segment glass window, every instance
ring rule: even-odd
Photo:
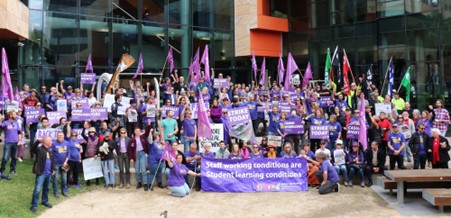
[[[181,19],[182,5],[180,0],[168,0],[169,2],[168,8],[169,14],[169,18],[168,22],[171,24],[180,24],[182,23]],[[184,4],[183,5],[184,14],[189,15],[189,1],[183,1]],[[185,16],[186,20],[188,16]]]
[[[400,15],[404,14],[404,0],[378,0],[377,7],[378,17],[387,17]]]
[[[113,66],[117,66],[123,54],[127,53],[134,57],[136,61],[138,60],[140,48],[138,47],[137,26],[135,22],[131,20],[123,19],[118,19],[117,22],[113,23],[112,36],[112,42],[113,54]]]
[[[271,3],[271,16],[275,17],[284,18],[288,18],[288,0],[271,0],[270,5]],[[300,1],[295,1],[298,2],[302,2]],[[301,8],[297,8],[298,10]],[[292,3],[293,5],[293,2]]]
[[[329,19],[329,1],[323,0],[319,1],[316,1],[311,3],[311,11],[310,15],[311,15],[310,25],[312,28],[328,26],[330,22]]]
[[[94,16],[80,16],[80,43],[79,47],[80,51],[80,66],[83,66],[86,62],[88,55],[91,53],[94,72],[99,73],[108,72],[112,72],[112,70],[102,70],[98,67],[105,66],[109,66],[112,64],[109,58],[109,43],[112,41],[109,36],[108,20],[105,20],[104,17]],[[113,69],[116,67],[112,66],[110,67]],[[79,71],[84,73],[84,68],[83,71]]]
[[[233,24],[234,26],[233,19],[233,12],[234,8],[233,6],[234,2],[231,0],[223,0],[219,1],[213,1],[211,2],[215,2],[215,10],[214,8],[215,14],[215,25],[214,27],[216,31],[229,31],[233,30]]]
[[[416,0],[405,0],[405,4],[406,12],[409,13],[415,13],[419,12],[435,10],[437,8],[438,4],[437,5],[437,0],[433,1],[429,0],[424,0],[420,1]]]
[[[400,16],[396,17],[392,17],[378,20],[378,31],[381,32],[385,32],[400,31],[405,25],[405,21],[404,17]]]
[[[164,50],[164,46],[165,42],[164,40],[165,36],[164,31],[164,27],[155,25],[155,23],[151,21],[148,22],[143,22],[142,31],[142,49],[144,65],[145,69],[150,71],[155,72],[161,71],[163,65],[166,59],[167,55]]]
[[[438,42],[437,29],[428,29],[412,31],[408,31],[406,35],[407,35],[407,41],[409,52],[409,61],[425,61],[438,60]]]
[[[356,20],[359,21],[371,21],[376,20],[376,4],[375,0],[356,0]]]
[[[359,45],[355,48],[359,51],[357,53],[358,57],[357,60],[357,64],[362,65],[368,65],[373,64],[377,62],[377,50],[375,49],[376,43],[377,45],[377,40],[376,36],[371,36],[373,37],[362,37],[358,38],[356,44]]]
[[[78,10],[77,1],[71,0],[47,0],[46,2],[45,0],[44,10],[49,11],[54,11],[69,12],[76,13]],[[33,2],[33,1],[34,0],[30,1]]]
[[[195,0],[197,1],[193,1],[193,6],[192,4],[193,9],[193,13],[192,17],[193,21],[193,26],[200,27],[208,28],[212,28],[213,23],[212,19],[215,17],[211,17],[214,15],[214,1],[206,0]]]
[[[357,36],[363,36],[376,35],[377,33],[377,23],[375,22],[366,22],[364,23],[360,23],[355,25],[356,32]]]
[[[80,5],[81,5],[80,9],[80,13],[83,14],[95,15],[100,16],[111,16],[111,13],[113,5],[111,4],[111,0],[98,0],[94,1],[90,0],[80,0]]]
[[[407,29],[418,29],[431,28],[437,26],[437,25],[439,21],[439,16],[437,12],[433,11],[434,12],[429,12],[413,14],[407,16]]]
[[[164,23],[164,2],[166,1],[156,0],[147,0],[143,1],[143,19],[144,21],[148,21],[150,23]]]

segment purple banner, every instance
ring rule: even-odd
[[[297,120],[293,121],[284,121],[284,132],[287,134],[303,134],[304,132],[304,126],[302,122],[304,122],[301,120]]]
[[[83,109],[84,108],[89,108],[89,106],[88,99],[86,98],[82,98],[84,99],[72,99],[71,102],[71,106],[73,109],[76,108],[77,103],[81,103]]]
[[[359,130],[360,126],[356,124],[350,124],[347,126],[347,130],[346,135],[347,139],[358,139],[359,137],[359,132],[360,132]]]
[[[35,123],[39,122],[39,118],[37,118],[41,115],[44,115],[45,113],[44,109],[40,109],[38,110],[34,108],[33,108],[29,110],[25,110],[25,112],[26,124]]]
[[[67,118],[66,112],[58,111],[49,111],[45,113],[47,114],[46,115],[49,120],[49,123],[53,125],[54,124],[59,124],[60,120],[60,118],[65,117],[63,118]]]
[[[48,129],[42,130],[44,129],[40,129],[38,130],[37,130],[35,138],[38,139],[43,139],[43,138],[48,136],[52,138],[53,139],[57,139],[57,133],[61,131],[62,130],[54,129]]]
[[[229,126],[233,126],[239,124],[243,124],[251,121],[250,115],[249,111],[247,107],[240,107],[238,108],[229,109],[228,112],[228,117],[227,117]]]
[[[279,158],[273,159],[259,158],[255,159],[229,160],[227,159],[202,159],[202,191],[209,192],[291,192],[308,191],[307,174],[307,161],[303,158]]]
[[[176,119],[180,118],[179,117],[180,111],[179,112],[179,107],[175,106],[163,106],[161,109],[161,116],[162,118],[166,118],[166,111],[169,110],[174,112],[173,118]]]
[[[81,73],[80,76],[80,82],[84,84],[95,84],[96,82],[96,74],[94,73]]]
[[[227,79],[228,78],[215,78],[214,81],[213,88],[228,88],[229,83]]]
[[[107,108],[103,107],[105,108],[88,108],[76,109],[72,109],[72,112],[71,121],[83,121],[100,120],[104,120],[108,119],[108,115]]]
[[[328,139],[329,137],[329,126],[327,125],[311,125],[310,128],[310,139]]]

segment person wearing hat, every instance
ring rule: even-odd
[[[399,125],[395,122],[392,126],[392,133],[389,134],[388,137],[387,145],[388,149],[388,153],[390,160],[390,170],[395,170],[395,166],[397,163],[398,169],[404,169],[403,161],[404,161],[405,136],[399,130]]]
[[[354,141],[352,145],[352,150],[348,153],[346,158],[346,162],[349,167],[348,184],[351,188],[353,186],[353,182],[352,182],[354,174],[356,171],[358,173],[360,181],[361,188],[365,187],[364,176],[363,169],[363,165],[365,161],[364,156],[364,152],[360,150],[360,146],[358,142]]]
[[[333,151],[333,155],[334,165],[338,175],[341,172],[345,186],[348,186],[348,172],[346,162],[346,153],[343,148],[343,141],[339,139],[334,143],[336,143],[335,145],[336,149]]]
[[[391,99],[391,103],[395,104],[394,105],[396,110],[397,110],[398,114],[401,114],[405,106],[405,100],[400,97],[398,92],[393,92],[394,96],[392,100]]]
[[[365,173],[367,177],[368,181],[367,185],[368,187],[372,186],[373,182],[372,180],[372,176],[374,173],[384,175],[385,161],[385,153],[382,152],[384,151],[379,150],[379,146],[377,141],[372,141],[371,144],[371,148],[367,149],[365,153]]]
[[[88,131],[88,135],[86,135],[86,128],[83,128],[82,132],[82,136],[86,142],[86,151],[84,152],[85,156],[85,158],[92,158],[95,160],[97,159],[98,149],[100,142],[100,140],[94,127],[90,127]],[[100,184],[99,183],[98,177],[96,180],[96,185]],[[87,181],[87,186],[90,186],[90,180]]]
[[[275,143],[273,142],[268,142],[267,151],[267,153],[265,155],[266,158],[277,158],[278,156]]]
[[[33,106],[37,103],[35,102],[39,102],[39,98],[37,97],[38,93],[37,93],[36,89],[31,89],[30,91],[30,95],[25,98],[23,102],[25,103],[23,104],[29,106]]]
[[[105,184],[105,190],[106,188],[107,190],[110,185],[114,190],[115,183],[114,162],[115,156],[117,156],[116,148],[114,140],[112,140],[112,136],[110,132],[109,131],[104,134],[103,140],[102,140],[99,148],[99,152],[101,160],[102,168]]]

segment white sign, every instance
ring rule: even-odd
[[[126,108],[123,106],[118,106],[117,111],[117,115],[125,115]]]
[[[385,112],[388,117],[390,117],[392,111],[391,104],[377,103],[375,105],[375,111],[376,115],[378,115],[379,116],[381,112]]]
[[[95,161],[94,158],[87,158],[82,161],[84,176],[84,180],[88,180],[92,179],[99,178],[103,177],[100,158],[97,158]]]
[[[115,101],[115,95],[111,94],[106,94],[104,98],[104,102],[103,107],[107,107],[108,108],[108,112],[111,113],[111,107],[112,105]],[[130,105],[130,99],[133,99],[129,97],[126,97],[122,96],[122,99],[121,104],[126,108],[128,108]],[[125,110],[124,113],[125,115]]]
[[[212,132],[212,137],[208,139],[201,137],[199,138],[200,146],[200,151],[202,152],[204,151],[203,147],[206,142],[210,142],[211,144],[211,152],[218,152],[220,147],[219,146],[219,142],[224,140],[224,129],[223,124],[211,124]]]
[[[267,136],[268,142],[268,144],[272,142],[273,143],[278,147],[281,147],[282,145],[282,137],[280,136],[275,136],[269,135]]]
[[[151,104],[147,104],[146,109],[147,114],[146,112],[147,117],[151,117],[155,118],[156,106]]]
[[[14,101],[12,102],[8,102],[6,105],[6,111],[8,112],[13,111],[17,112],[18,110],[18,102]]]
[[[300,78],[299,74],[292,74],[291,79],[291,84],[294,85],[300,85]]]
[[[67,100],[65,99],[59,99],[61,100],[57,100],[57,111],[67,112],[68,111],[67,108]]]

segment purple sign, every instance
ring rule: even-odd
[[[298,94],[290,94],[290,101],[295,104],[297,100],[298,96],[299,98]]]
[[[286,112],[288,115],[291,111],[292,107],[288,102],[280,102],[279,105],[279,111],[282,112]]]
[[[350,124],[347,126],[347,130],[346,135],[347,139],[357,139],[359,138],[359,134],[360,130],[359,131],[360,126],[356,124]]]
[[[328,104],[331,100],[331,96],[320,96],[320,101],[321,105],[328,105]]]
[[[175,106],[163,106],[161,109],[161,116],[162,118],[166,118],[166,111],[169,110],[174,112],[173,118],[176,119],[180,118],[179,117],[180,111],[179,112],[179,107]]]
[[[310,139],[328,139],[329,137],[329,126],[327,125],[311,125],[310,128]]]
[[[25,110],[26,125],[27,124],[33,123],[37,123],[39,122],[39,118],[37,118],[41,115],[44,115],[45,113],[44,109],[37,109],[33,108],[29,110]]]
[[[71,101],[71,105],[72,109],[76,108],[77,103],[81,103],[83,109],[84,108],[89,108],[89,103],[87,98],[82,98],[84,99],[72,99]]]
[[[88,108],[76,109],[72,109],[72,112],[71,121],[82,121],[101,120],[105,120],[109,117],[108,116],[107,108],[103,107],[105,108]]]
[[[108,108],[104,107],[100,108],[90,108],[90,112],[91,120],[107,120],[108,118]]]
[[[228,78],[215,78],[214,81],[213,88],[228,88],[229,83],[227,79]]]
[[[53,139],[57,139],[57,133],[60,132],[61,132],[61,130],[55,129],[40,129],[38,130],[37,130],[35,138],[38,139],[43,139],[43,138],[48,136],[52,138]]]
[[[84,84],[95,84],[96,82],[96,74],[94,73],[81,73],[80,76],[80,82]]]
[[[262,102],[261,105],[262,106],[257,106],[257,112],[264,112],[266,108],[266,104],[268,104],[266,102]]]
[[[60,120],[60,118],[63,118],[61,117],[67,118],[66,112],[58,111],[48,111],[47,113],[46,111],[46,115],[49,120],[49,123],[52,124],[59,124]]]
[[[228,117],[227,117],[229,126],[233,126],[239,124],[243,124],[251,121],[250,115],[249,111],[247,107],[240,107],[238,108],[229,109],[228,112]]]
[[[308,191],[307,174],[307,161],[303,158],[278,158],[274,159],[260,158],[255,159],[230,160],[226,159],[202,159],[202,191],[209,192],[291,192]]]
[[[297,120],[293,121],[284,121],[284,132],[287,134],[303,134],[304,132],[304,125],[302,120]]]

